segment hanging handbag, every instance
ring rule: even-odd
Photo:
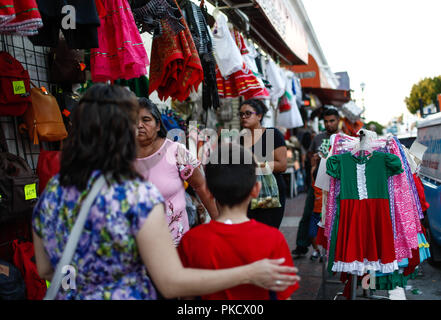
[[[46,293],[44,300],[54,300],[60,288],[63,275],[62,271],[63,267],[70,264],[74,255],[77,246],[86,221],[91,207],[100,190],[104,187],[106,181],[104,175],[101,175],[93,185],[88,195],[82,203],[81,208],[66,245],[61,258],[56,268],[51,284]]]
[[[8,152],[6,140],[2,129],[0,125],[0,152],[0,179],[0,223],[3,223],[24,217],[27,213],[31,213],[34,206],[37,200],[38,178],[23,158]]]
[[[60,165],[61,151],[55,151],[45,150],[40,147],[40,152],[37,165],[36,172],[38,176],[39,180],[39,187],[38,191],[40,195],[43,192],[49,180],[58,173],[60,169]]]
[[[28,71],[24,69],[21,63],[7,52],[0,52],[0,116],[21,116],[28,108],[31,104],[30,89],[30,79]]]
[[[52,142],[55,141],[60,141],[66,138],[68,134],[66,130],[59,106],[56,99],[43,87],[39,88],[30,82],[35,87],[31,89],[31,94],[32,106],[24,113],[23,118],[25,123],[20,126],[20,130],[23,131],[27,130],[30,138],[34,144],[39,144],[39,140]]]
[[[84,50],[70,49],[64,39],[60,39],[57,48],[52,48],[49,54],[50,76],[50,80],[52,83],[63,84],[69,84],[82,83],[86,82],[86,70]]]
[[[13,240],[13,248],[14,252],[13,261],[14,265],[19,269],[24,280],[26,288],[26,300],[42,300],[47,290],[47,286],[45,280],[41,279],[38,273],[37,267],[35,261],[35,255],[34,246],[32,242],[28,241]]]

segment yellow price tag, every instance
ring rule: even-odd
[[[25,200],[29,200],[38,198],[37,197],[36,186],[35,182],[34,184],[25,185],[24,189],[25,195]]]
[[[26,90],[25,86],[24,81],[13,81],[13,86],[14,94],[17,95],[22,94],[26,94]]]

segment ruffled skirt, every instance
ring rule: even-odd
[[[395,257],[392,223],[390,216],[388,199],[366,199],[362,200],[340,200],[340,214],[335,249],[335,253],[332,271],[362,275],[371,270],[379,271],[383,273],[391,273],[398,269],[398,263]]]
[[[139,32],[136,26],[130,6],[126,0],[104,0],[103,3],[107,14],[101,20],[101,25],[98,29],[99,48],[95,49],[91,49],[91,69],[93,82],[104,82],[110,80],[125,79],[127,80],[140,77],[147,74],[146,66],[149,64],[148,56]]]
[[[254,75],[250,69],[246,68],[245,62],[242,70],[237,71],[232,74],[226,78],[223,78],[218,68],[216,70],[216,77],[219,97],[224,99],[227,98],[236,98],[240,96],[243,96],[245,100],[253,98],[261,99],[266,98],[270,95],[269,94],[265,87],[259,82],[258,78]]]
[[[31,36],[38,33],[38,29],[43,26],[42,19],[37,5],[36,0],[0,0],[0,33],[15,34],[23,36]]]

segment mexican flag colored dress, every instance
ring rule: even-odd
[[[334,272],[344,272],[361,275],[373,270],[388,274],[399,268],[395,255],[393,230],[390,212],[388,185],[388,178],[392,176],[403,172],[401,161],[396,155],[375,151],[367,156],[361,157],[356,157],[350,153],[331,156],[327,161],[327,174],[340,180],[340,193],[337,199],[338,207],[336,219],[332,230],[329,257],[329,268]]]

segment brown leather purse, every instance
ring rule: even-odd
[[[20,125],[20,130],[27,130],[30,138],[34,144],[39,144],[39,140],[52,142],[64,140],[68,136],[58,103],[54,96],[49,93],[44,87],[40,88],[31,83],[35,87],[31,89],[31,96],[32,104],[23,115],[24,123]]]

